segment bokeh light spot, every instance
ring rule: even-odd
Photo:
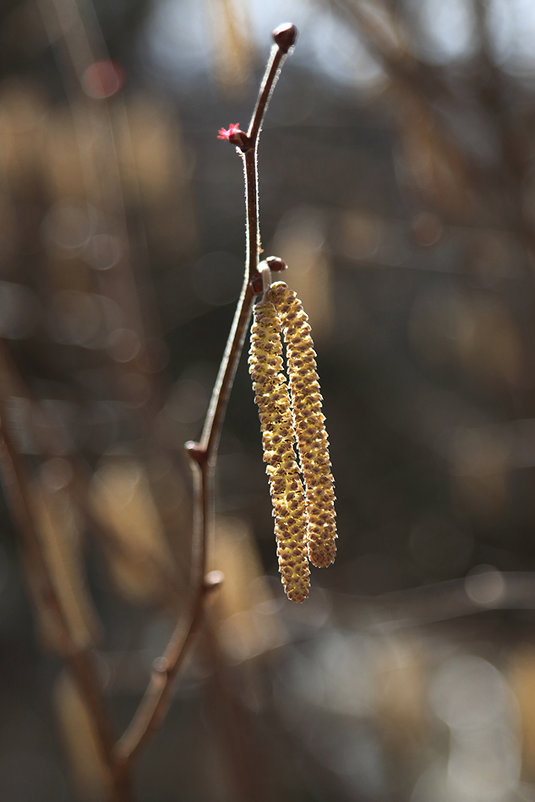
[[[122,328],[118,328],[109,335],[108,351],[113,359],[120,363],[126,363],[132,361],[139,353],[141,348],[141,344],[137,335],[133,330]]]
[[[123,68],[114,61],[108,59],[94,62],[85,70],[82,80],[84,90],[88,96],[97,99],[105,99],[117,94],[124,85],[125,81],[125,73]]]

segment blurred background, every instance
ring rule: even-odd
[[[118,734],[127,725],[187,596],[191,542],[191,485],[182,443],[198,436],[242,281],[244,218],[241,166],[232,148],[216,139],[219,127],[249,121],[275,24],[291,19],[301,33],[269,108],[260,148],[260,196],[263,248],[289,263],[286,279],[304,301],[315,335],[338,497],[339,555],[332,569],[313,572],[311,597],[301,606],[286,601],[277,573],[270,504],[246,360],[240,365],[225,424],[217,475],[217,526],[209,565],[225,573],[225,584],[211,596],[206,627],[179,680],[168,717],[136,762],[135,783],[138,802],[251,802],[522,802],[535,799],[535,104],[535,4],[527,0],[176,0],[4,0],[0,9],[0,409],[50,575],[76,645],[95,652],[110,718]],[[38,565],[21,537],[9,483],[0,518],[0,782],[5,800],[105,800],[103,774],[86,709],[58,654],[61,638],[43,595]]]

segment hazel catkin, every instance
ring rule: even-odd
[[[295,435],[289,394],[282,368],[282,349],[280,320],[272,303],[266,300],[255,305],[249,356],[249,368],[260,419],[264,457],[272,501],[279,568],[286,594],[291,601],[301,602],[309,595],[309,569],[307,555],[307,517],[304,488],[300,476],[294,448]]]
[[[334,505],[334,485],[329,454],[329,446],[324,417],[313,342],[308,318],[296,293],[288,288],[285,282],[275,282],[266,294],[265,301],[271,301],[279,317],[286,348],[286,356],[292,412],[300,461],[300,466],[304,481],[308,524],[307,546],[309,559],[316,567],[326,567],[334,561],[336,553],[336,525]]]

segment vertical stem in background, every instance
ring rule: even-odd
[[[173,681],[188,652],[201,621],[206,593],[213,585],[206,576],[207,544],[213,505],[213,481],[219,440],[227,404],[250,318],[254,298],[259,291],[258,283],[259,234],[257,160],[258,139],[264,115],[284,58],[295,42],[297,34],[296,27],[288,22],[273,30],[273,45],[247,135],[243,135],[242,157],[244,161],[247,230],[246,255],[243,285],[199,442],[187,442],[186,448],[191,459],[195,482],[194,493],[194,506],[195,512],[190,605],[184,621],[178,623],[162,656],[155,661],[151,678],[146,691],[129,725],[116,747],[116,757],[126,772],[131,762],[163,718],[168,707]],[[279,269],[283,269],[284,263],[277,259]]]

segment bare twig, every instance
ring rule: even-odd
[[[178,623],[162,656],[155,661],[149,685],[129,726],[117,745],[116,755],[126,768],[159,724],[167,709],[173,681],[185,659],[201,622],[206,593],[213,585],[206,578],[207,544],[213,504],[212,486],[219,440],[225,412],[251,313],[254,298],[260,291],[258,266],[260,246],[258,208],[257,155],[258,139],[267,105],[284,59],[296,37],[295,25],[283,24],[273,31],[274,45],[271,52],[247,134],[243,134],[240,149],[244,164],[247,224],[246,255],[243,286],[212,395],[200,441],[187,443],[186,448],[191,459],[195,482],[194,493],[195,514],[192,589],[189,609],[184,621]],[[283,269],[284,263],[276,259],[272,269]]]

